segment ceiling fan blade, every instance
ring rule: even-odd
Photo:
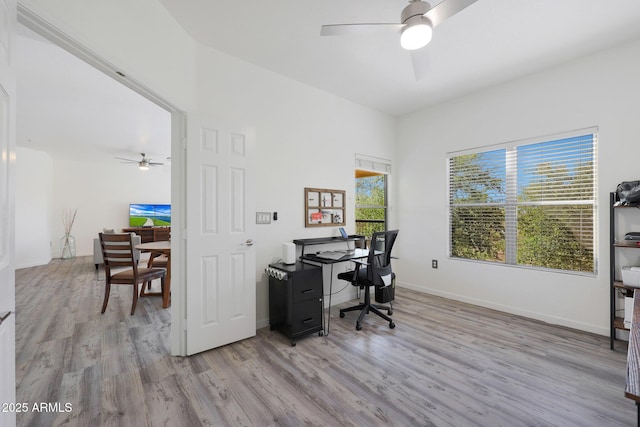
[[[411,58],[416,81],[419,81],[423,79],[429,74],[431,70],[429,53],[427,48],[423,48],[419,49],[410,51]]]
[[[430,20],[434,28],[444,21],[477,1],[478,0],[445,0],[440,3],[426,12],[424,16]]]
[[[153,166],[160,166],[164,165],[163,163],[153,162],[148,162],[148,165]]]
[[[140,162],[137,160],[128,159],[124,158],[116,157],[114,158],[125,162],[136,163]]]
[[[349,35],[363,35],[381,32],[399,31],[403,28],[405,24],[391,23],[370,23],[366,24],[338,24],[322,25],[320,36]]]

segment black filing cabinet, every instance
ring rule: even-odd
[[[300,262],[289,265],[281,263],[270,264],[266,271],[269,278],[269,318],[271,330],[278,329],[291,340],[291,345],[295,347],[297,338],[316,332],[321,336],[323,335],[322,313],[323,307],[323,279],[321,267]]]

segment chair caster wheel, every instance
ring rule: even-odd
[[[389,325],[390,329],[394,329],[396,325],[395,324],[394,322],[390,322]]]
[[[360,323],[356,323],[356,330],[362,330],[362,325]]]
[[[340,312],[339,314],[340,318],[344,318],[345,316],[344,312]]]
[[[323,337],[321,336],[325,336],[324,335],[323,331],[319,331],[318,336]]]
[[[387,313],[389,315],[393,315],[393,311],[392,310],[388,310]]]

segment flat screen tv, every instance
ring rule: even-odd
[[[171,204],[130,204],[129,211],[129,225],[132,227],[171,226]]]

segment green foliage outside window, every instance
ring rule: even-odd
[[[386,227],[386,178],[384,174],[364,177],[356,178],[356,209],[355,213],[356,221],[356,234],[371,237],[374,232],[379,231],[384,231]]]
[[[582,272],[595,272],[594,248],[595,186],[595,134],[518,147],[509,153],[505,149],[450,158],[450,252],[453,257]],[[507,184],[511,178],[512,185],[508,191]],[[513,160],[509,166],[510,155]]]
[[[451,252],[452,256],[476,260],[505,262],[505,233],[504,208],[496,207],[479,207],[477,208],[454,208],[452,214],[452,243]]]
[[[518,213],[518,237],[517,258],[518,264],[565,270],[589,272],[594,271],[593,252],[590,242],[580,238],[581,233],[576,233],[575,226],[568,218],[575,217],[570,213],[583,211],[584,217],[588,218],[584,225],[591,232],[593,225],[591,220],[592,214],[590,207],[580,206],[566,206],[550,208],[535,206],[521,208]]]
[[[593,214],[594,205],[570,204],[572,200],[589,200],[594,198],[594,178],[592,161],[584,161],[571,171],[563,164],[554,165],[550,162],[541,162],[531,172],[535,179],[522,189],[519,201],[521,205],[518,209],[518,236],[517,259],[519,264],[566,270],[590,272],[594,271],[593,242],[594,233]],[[550,201],[550,205],[538,206],[526,204],[541,200]],[[562,205],[554,205],[552,201],[570,201]]]
[[[493,203],[505,201],[504,181],[501,171],[495,168],[496,161],[486,164],[486,159],[490,159],[500,155],[500,153],[491,153],[482,157],[477,154],[463,155],[452,158],[450,168],[452,172],[450,179],[450,187],[452,203],[451,216],[451,256],[477,260],[505,262],[505,211],[503,206],[489,206]]]

